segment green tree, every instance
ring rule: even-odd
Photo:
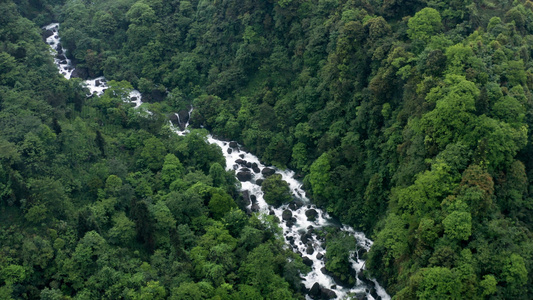
[[[414,16],[409,19],[408,23],[408,27],[407,34],[411,40],[421,40],[427,43],[431,38],[431,37],[441,32],[442,28],[442,22],[440,13],[433,8],[427,7],[419,11]]]
[[[268,204],[278,206],[282,204],[290,201],[292,197],[290,189],[287,183],[283,180],[281,174],[274,174],[274,175],[267,177],[263,182],[261,186],[261,190],[263,191],[265,200]]]

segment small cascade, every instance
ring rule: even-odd
[[[63,75],[67,80],[78,76],[77,71],[71,60],[66,57],[66,50],[62,47],[61,40],[58,33],[59,29],[59,23],[52,23],[43,27],[44,35],[46,43],[51,47],[50,51],[54,58],[54,64],[58,67],[59,73]],[[109,86],[108,86],[106,78],[102,76],[94,79],[88,79],[83,82],[84,86],[89,89],[88,97],[95,95],[101,96]],[[132,90],[129,95],[128,99],[123,99],[127,102],[135,103],[135,108],[139,108],[142,103],[141,94],[138,90]]]
[[[190,132],[188,128],[190,120],[190,119],[193,109],[192,105],[189,110],[187,112],[187,120],[184,124],[180,115],[183,111],[181,111],[170,116],[170,126],[172,130],[173,131],[177,134],[181,136],[183,136]]]

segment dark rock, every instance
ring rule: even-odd
[[[257,203],[257,199],[255,195],[251,195],[250,198],[252,202],[253,203]]]
[[[312,234],[311,234],[308,232],[305,233],[301,235],[301,239],[302,243],[306,244],[309,242],[307,241],[312,241]]]
[[[88,77],[88,70],[85,68],[78,67],[72,72],[71,77],[74,78],[80,78],[86,80]]]
[[[97,87],[101,85],[101,81],[99,80],[95,80],[95,86],[97,86]]]
[[[230,148],[228,148],[227,151],[228,154],[231,154],[233,150]]]
[[[257,185],[261,186],[264,180],[262,179],[257,179],[256,182]]]
[[[253,203],[251,207],[251,210],[254,212],[258,212],[260,208],[258,204],[259,203]]]
[[[312,266],[313,264],[313,262],[309,257],[305,256],[302,259],[304,264],[308,266]]]
[[[251,165],[252,170],[256,173],[260,173],[261,171],[257,164],[258,163],[252,163],[252,167]]]
[[[59,54],[55,56],[57,57],[56,58],[60,60],[66,60],[66,56],[63,54]]]
[[[252,178],[252,174],[248,171],[241,171],[236,174],[238,180],[242,182],[246,181],[250,181]]]
[[[269,215],[275,215],[275,212],[272,210],[270,210],[269,213]]]
[[[314,248],[312,246],[308,246],[306,249],[306,253],[310,255],[312,255],[314,252]]]
[[[59,63],[63,65],[67,64],[67,61],[65,60],[61,60]]]
[[[42,34],[42,36],[45,40],[46,39],[54,34],[54,32],[52,30],[48,29],[46,30],[44,30]]]
[[[370,286],[374,284],[374,283],[365,277],[362,273],[363,272],[359,272],[357,275],[357,278],[365,284]]]
[[[242,159],[238,159],[234,161],[237,162],[235,163],[242,165],[246,165],[246,161]]]
[[[359,292],[355,293],[355,299],[360,300],[366,300],[367,298],[366,293],[364,292]]]
[[[317,216],[318,216],[318,212],[314,209],[310,209],[305,212],[305,214],[306,216],[309,221],[315,221]]]
[[[333,291],[324,287],[321,287],[321,299],[333,299],[337,297],[336,293]]]
[[[302,201],[298,199],[295,199],[289,203],[289,205],[290,209],[295,210],[296,210],[301,207],[303,206],[303,202]]]
[[[252,168],[252,163],[251,162],[247,162],[245,163],[246,167],[251,168]]]
[[[172,113],[169,117],[170,121],[175,125],[179,125],[178,118],[178,116],[174,113]],[[131,100],[134,101],[136,100],[136,97],[132,97]]]
[[[267,167],[268,168],[264,168],[261,172],[262,173],[264,177],[268,177],[274,174],[275,174],[275,170]]]
[[[242,190],[243,202],[244,206],[248,206],[251,202],[250,197],[250,192],[248,190],[244,190],[243,192]]]
[[[189,121],[190,116],[189,115],[189,111],[187,110],[181,110],[178,112],[179,118],[179,124],[178,124],[181,130],[185,130],[186,126]]]
[[[321,292],[320,286],[318,282],[316,282],[312,287],[309,292],[309,295],[314,298],[317,299],[318,296],[320,296],[320,292]]]
[[[244,158],[245,155],[244,154],[240,154],[239,157]]]
[[[282,214],[282,219],[286,221],[291,219],[292,217],[292,213],[291,211],[287,209],[288,210],[284,210]]]
[[[229,147],[233,148],[237,148],[238,146],[237,142],[236,141],[232,141],[229,143]]]
[[[361,247],[358,249],[357,250],[357,256],[360,260],[363,256],[367,251],[367,250]]]
[[[238,164],[234,164],[233,167],[234,170],[236,170],[240,167],[239,166]]]
[[[292,245],[294,245],[294,237],[290,236],[288,238],[287,236],[287,241]]]
[[[372,297],[376,299],[378,298],[378,295],[376,290],[375,287],[371,287],[370,290],[370,292],[369,292]]]
[[[317,253],[316,258],[320,260],[325,256],[321,253]]]

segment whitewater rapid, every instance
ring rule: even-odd
[[[243,150],[241,146],[235,142],[222,141],[209,135],[206,142],[220,146],[226,160],[226,170],[240,174],[241,185],[240,189],[246,199],[250,200],[246,208],[250,212],[254,211],[264,215],[273,214],[277,217],[287,246],[304,258],[304,262],[311,267],[312,271],[302,277],[303,284],[310,292],[305,299],[314,299],[309,295],[313,295],[317,298],[346,299],[351,296],[357,299],[376,299],[390,300],[391,298],[376,280],[364,279],[361,273],[365,265],[364,261],[360,259],[357,248],[350,252],[350,261],[356,276],[356,284],[352,287],[343,287],[330,276],[325,273],[325,256],[326,252],[324,241],[316,235],[317,229],[329,226],[339,227],[326,212],[315,206],[305,195],[301,182],[294,178],[295,173],[290,170],[281,170],[271,166],[264,166],[256,156]],[[280,174],[288,184],[294,200],[290,203],[276,207],[268,205],[264,200],[260,182],[273,173]],[[52,31],[52,35],[46,37],[46,42],[51,48],[51,53],[54,57],[54,61],[60,73],[67,79],[71,78],[75,69],[71,60],[67,58],[58,34],[59,24],[53,23],[42,28]],[[86,80],[82,83],[90,90],[88,96],[96,95],[101,96],[108,87],[106,79],[102,77]],[[369,250],[373,243],[363,234],[344,224],[340,229],[354,238],[359,249]],[[140,108],[143,103],[140,91],[132,90],[124,101],[135,104],[135,108]],[[189,133],[188,125],[193,107],[189,111],[189,119],[182,130],[170,122],[171,129],[177,134],[181,136]]]

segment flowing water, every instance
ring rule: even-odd
[[[367,252],[373,243],[361,233],[346,225],[340,225],[331,218],[326,212],[312,204],[305,195],[301,182],[294,178],[295,172],[288,170],[281,170],[274,167],[268,167],[262,164],[257,157],[245,151],[235,142],[229,142],[217,139],[209,134],[207,141],[220,147],[226,160],[226,170],[234,170],[241,182],[241,191],[246,199],[250,199],[247,210],[259,212],[263,214],[273,214],[279,219],[285,241],[292,250],[302,255],[304,262],[311,267],[312,271],[302,277],[303,283],[313,296],[317,298],[332,298],[343,299],[351,296],[357,299],[380,299],[387,300],[391,298],[376,281],[364,279],[361,273],[365,265],[363,260],[359,258],[359,253]],[[320,229],[329,226],[337,227],[354,238],[358,247],[350,253],[350,261],[356,276],[356,284],[352,287],[343,287],[325,272],[325,257],[326,251],[323,239],[316,234]],[[294,199],[290,204],[285,204],[279,207],[270,206],[265,202],[260,184],[271,173],[281,174],[283,180],[288,183]],[[58,35],[59,23],[53,23],[44,27],[43,30],[50,30],[53,34],[46,38],[46,42],[52,47],[51,52],[59,71],[65,78],[70,79],[75,71],[73,64],[66,56]],[[89,90],[89,95],[102,95],[108,87],[105,77],[85,80],[84,84]],[[139,108],[142,103],[141,94],[134,89],[124,101],[136,104],[134,108]],[[179,135],[185,135],[190,132],[187,128],[189,121],[180,128],[170,123],[172,130]],[[306,295],[306,299],[312,299],[310,295]],[[188,112],[190,117],[193,107]],[[180,116],[176,114],[179,123]]]

